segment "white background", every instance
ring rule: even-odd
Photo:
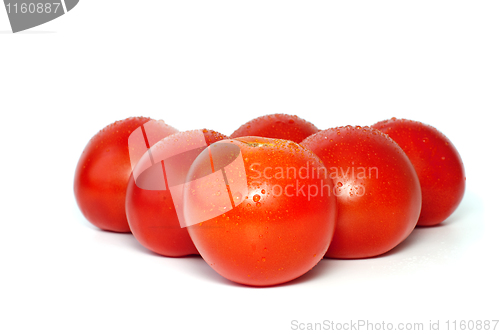
[[[72,11],[58,19],[22,33],[12,34],[4,7],[0,7],[0,92],[1,130],[0,333],[207,333],[291,333],[293,319],[301,323],[330,321],[341,322],[363,320],[375,323],[423,323],[428,330],[430,321],[440,321],[440,330],[445,332],[447,320],[500,320],[498,213],[498,113],[500,105],[500,3],[496,1],[169,1],[82,0]],[[467,177],[466,195],[457,211],[439,227],[416,229],[408,239],[384,257],[362,260],[322,260],[311,272],[288,284],[270,288],[251,288],[233,284],[215,273],[200,257],[163,258],[140,247],[131,234],[117,234],[96,230],[79,212],[72,190],[75,165],[87,141],[100,129],[116,120],[141,115],[163,120],[180,130],[209,128],[228,134],[253,117],[276,112],[296,114],[323,129],[343,125],[368,125],[394,116],[422,121],[438,128],[457,146],[465,165]]]

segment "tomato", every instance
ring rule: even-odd
[[[317,264],[326,252],[334,232],[336,215],[336,198],[328,194],[328,189],[333,189],[333,184],[326,174],[317,173],[324,165],[314,153],[291,141],[258,137],[243,137],[238,139],[224,140],[213,144],[199,155],[189,172],[184,192],[184,211],[189,233],[200,254],[213,269],[225,278],[238,283],[254,286],[266,286],[280,284],[294,279],[304,274]]]
[[[126,198],[126,212],[131,231],[137,240],[145,247],[152,251],[165,256],[175,257],[198,253],[185,227],[180,221],[183,215],[182,208],[182,197],[176,198],[176,192],[182,184],[191,164],[201,150],[211,144],[228,137],[214,131],[204,129],[180,132],[167,137],[157,143],[142,157],[129,181]],[[154,165],[150,163],[150,156],[154,158]]]
[[[399,244],[411,233],[417,222],[421,207],[421,192],[417,175],[409,159],[400,147],[391,139],[380,131],[367,127],[354,127],[348,126],[323,130],[305,139],[301,144],[316,153],[326,166],[335,186],[338,209],[337,227],[330,246],[325,256],[332,258],[363,258],[376,256],[385,253]]]
[[[387,134],[400,145],[411,161],[417,173],[420,182],[422,193],[422,208],[418,222],[418,226],[429,226],[439,224],[451,215],[461,202],[465,191],[465,172],[463,163],[457,150],[448,138],[434,127],[415,121],[393,118],[375,124],[371,126]]]
[[[130,232],[125,211],[125,198],[128,181],[132,170],[131,160],[128,143],[129,135],[137,128],[148,122],[148,127],[154,138],[162,138],[178,131],[162,121],[157,121],[144,117],[131,117],[109,125],[96,134],[87,144],[77,164],[74,181],[74,192],[78,206],[88,221],[101,229],[116,232]]]
[[[246,136],[256,136],[290,140],[298,143],[310,135],[319,131],[319,129],[311,123],[295,115],[279,114],[273,114],[256,118],[244,124],[231,134],[230,138],[236,138]]]

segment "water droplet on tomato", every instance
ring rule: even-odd
[[[260,195],[257,194],[253,196],[253,200],[254,202],[258,202],[260,199]]]

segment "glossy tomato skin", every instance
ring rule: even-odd
[[[145,117],[131,117],[109,125],[97,133],[87,144],[77,164],[74,181],[74,192],[77,203],[81,211],[89,222],[101,229],[116,232],[130,232],[125,211],[125,198],[128,181],[132,168],[129,153],[128,140],[129,136],[134,130],[147,122],[151,122],[151,131],[156,132],[164,136],[178,132],[177,130],[161,121],[155,121]]]
[[[228,186],[231,188],[235,206],[229,211],[201,222],[191,220],[188,227],[189,233],[200,254],[213,269],[225,278],[238,283],[253,286],[270,286],[290,281],[306,273],[321,260],[329,245],[335,228],[336,212],[336,196],[330,196],[324,188],[334,186],[326,175],[306,177],[306,170],[311,171],[324,166],[315,154],[291,141],[258,137],[244,137],[233,140],[225,140],[211,146],[212,153],[217,150],[217,145],[232,143],[239,148],[244,166],[239,169],[227,169],[227,175],[243,175],[248,191],[240,193],[236,186],[238,182],[231,176],[227,177]],[[193,215],[214,209],[224,209],[213,198],[221,195],[218,190],[215,195],[209,196],[201,195],[202,202],[186,197],[185,209]],[[293,172],[301,169],[304,177],[294,176]],[[198,166],[194,165],[189,174],[196,174]],[[192,192],[196,193],[200,189],[193,187]],[[189,190],[184,194],[192,194]],[[318,192],[324,190],[323,195]]]
[[[319,131],[319,129],[311,123],[295,115],[281,114],[272,114],[256,118],[244,124],[230,135],[231,138],[236,138],[246,136],[257,136],[271,138],[290,140],[299,143],[308,136]]]
[[[418,224],[420,226],[429,226],[436,225],[442,222],[452,214],[461,202],[465,191],[465,169],[461,158],[456,148],[446,136],[433,127],[416,121],[392,118],[375,124],[371,126],[387,134],[401,146],[411,161],[418,175],[422,191],[422,208]]]
[[[126,200],[126,212],[131,232],[141,245],[154,252],[164,256],[177,257],[193,254],[199,254],[191,239],[186,228],[181,227],[171,192],[167,186],[165,190],[153,190],[143,189],[137,185],[133,175],[131,175],[128,185]],[[213,130],[204,129],[179,132],[163,139],[151,148],[152,153],[163,150],[168,151],[174,145],[181,149],[183,145],[187,151],[194,138],[198,133],[202,133],[207,146],[228,137]],[[179,163],[176,158],[172,163]],[[147,153],[143,158],[148,159]]]
[[[364,258],[377,256],[390,250],[403,241],[413,230],[417,222],[421,206],[421,193],[417,175],[409,159],[398,145],[386,135],[379,131],[368,127],[356,127],[348,126],[324,130],[307,138],[300,144],[316,153],[328,168],[335,187],[338,209],[337,229],[325,257],[334,258]]]

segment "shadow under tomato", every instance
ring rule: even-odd
[[[332,265],[335,266],[334,261],[325,261],[325,258],[321,260],[320,259],[319,263],[306,273],[299,277],[291,281],[287,282],[274,286],[268,286],[271,287],[282,287],[295,285],[300,284],[304,284],[319,278],[324,277],[332,270]]]
[[[418,229],[414,229],[410,235],[404,240],[399,244],[390,250],[382,254],[370,257],[348,258],[324,258],[327,260],[348,261],[365,260],[381,258],[392,256],[396,254],[410,251],[417,246],[422,243],[422,239],[425,238],[425,233],[421,233]],[[427,229],[426,227],[421,230]]]
[[[211,282],[228,286],[240,287],[244,287],[243,285],[233,282],[227,279],[220,275],[208,265],[204,259],[199,255],[191,255],[182,258],[183,263],[182,267],[187,271],[194,276],[199,277],[204,280],[211,281]]]
[[[263,286],[256,286],[237,283],[223,277],[214,270],[205,262],[201,256],[188,257],[185,264],[187,269],[192,272],[193,275],[200,277],[213,283],[239,288],[256,289],[263,289],[278,288],[296,285],[299,284],[303,284],[318,278],[318,277],[325,276],[327,272],[331,270],[331,263],[327,263],[322,260],[318,264],[305,274],[293,280],[279,284]]]
[[[425,237],[416,229],[415,228],[405,240],[404,240],[399,244],[387,252],[374,257],[375,258],[379,258],[388,257],[393,255],[397,253],[401,253],[409,251],[411,252],[411,249],[416,247],[422,242],[422,238]]]
[[[313,281],[321,277],[325,277],[327,272],[331,271],[332,263],[334,262],[328,262],[321,259],[314,267],[304,274],[290,281],[285,282],[280,284],[265,286],[248,286],[244,285],[245,287],[269,289],[270,288],[279,288],[291,286],[308,283],[308,282]]]
[[[152,251],[142,245],[134,236],[131,232],[117,232],[113,231],[103,230],[97,227],[89,222],[81,215],[80,223],[87,228],[92,230],[96,232],[96,238],[108,244],[111,244],[117,246],[121,246],[132,249],[147,255],[154,256],[161,258],[177,258],[196,257],[201,258],[200,254],[190,254],[182,256],[165,256]]]
[[[133,242],[130,243],[130,247],[137,251],[147,255],[156,257],[161,258],[169,258],[178,259],[176,258],[182,259],[191,257],[200,258],[202,257],[198,254],[190,254],[178,256],[168,256],[157,253],[152,251],[141,244],[133,235],[134,234],[129,234],[132,236]]]
[[[443,238],[452,236],[452,231],[458,227],[457,225],[467,221],[468,218],[478,209],[478,205],[480,206],[472,193],[466,191],[464,198],[458,208],[446,219],[442,222],[438,224],[430,226],[421,226],[417,225],[409,236],[401,243],[391,250],[376,257],[385,257],[404,252],[417,247],[421,244],[426,242],[433,243],[428,247],[435,247],[436,239],[444,240]]]
[[[431,230],[435,230],[434,233],[439,230],[446,228],[448,224],[447,221],[439,224],[431,226],[416,226],[409,236],[398,245],[387,252],[374,257],[375,258],[382,258],[387,257],[406,252],[410,253],[420,245],[425,242],[429,240],[429,233],[432,233]]]

